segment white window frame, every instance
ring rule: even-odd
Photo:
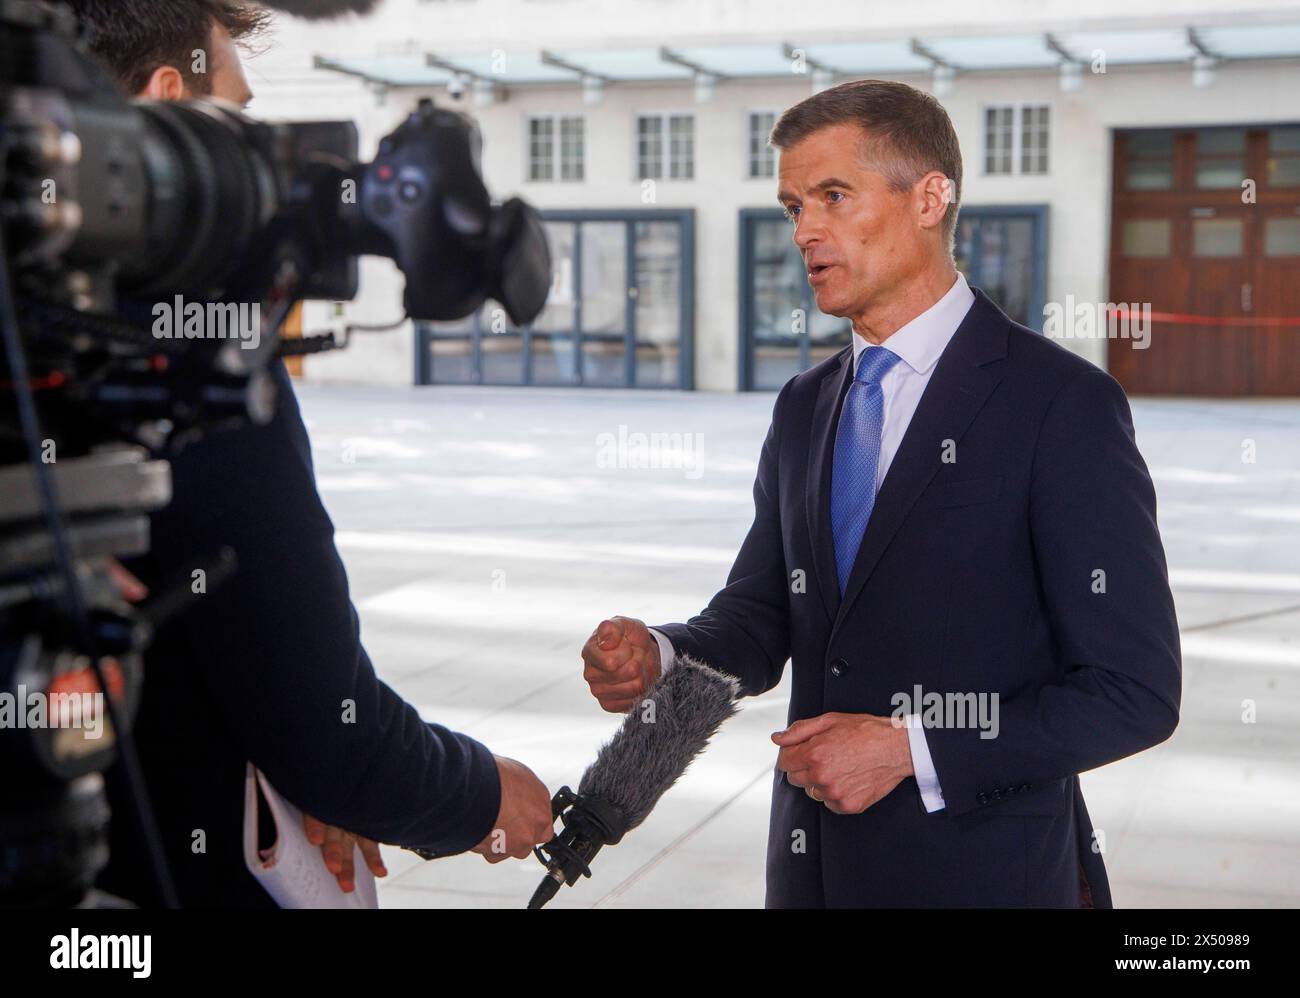
[[[639,184],[650,178],[659,182],[692,182],[697,179],[696,167],[698,160],[698,116],[693,110],[678,108],[663,110],[651,109],[634,111],[631,133],[632,149],[632,179]],[[640,122],[641,118],[658,118],[661,123],[661,152],[659,166],[662,175],[656,177],[641,177]],[[688,117],[691,121],[690,177],[675,177],[671,176],[672,160],[672,145],[671,122],[672,117]]]
[[[523,125],[524,132],[523,153],[524,157],[523,176],[526,183],[580,183],[586,181],[586,116],[580,112],[569,111],[527,113]],[[538,120],[551,121],[550,163],[551,178],[534,178],[533,173],[532,123]],[[579,148],[578,161],[581,177],[563,177],[563,138],[563,119],[576,119],[582,122],[582,138]]]
[[[771,115],[773,120],[773,126],[780,115],[780,111],[774,108],[767,107],[747,108],[744,113],[744,120],[745,124],[744,133],[745,148],[744,155],[744,179],[749,180],[768,180],[776,178],[776,163],[777,157],[776,150],[768,146],[767,151],[771,154],[772,170],[771,174],[753,174],[752,169],[754,164],[753,153],[750,147],[752,136],[751,128],[752,124],[751,120],[753,115]]]
[[[1052,153],[1052,138],[1055,113],[1053,102],[1046,100],[990,102],[980,106],[979,124],[981,140],[981,171],[983,176],[996,177],[1028,176],[1043,177],[1051,175],[1053,158]],[[1022,169],[1024,110],[1047,108],[1046,152],[1046,169],[1040,172],[1026,172]],[[1010,172],[988,171],[989,148],[987,119],[989,111],[1010,109],[1012,113],[1011,122]]]

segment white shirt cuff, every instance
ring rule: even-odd
[[[676,655],[674,647],[669,639],[661,632],[653,628],[647,628],[659,644],[661,674],[667,671],[671,665]]]
[[[915,777],[923,803],[928,814],[942,809],[946,806],[943,798],[938,776],[932,761],[919,715],[909,714],[905,719],[908,730],[909,746]]]

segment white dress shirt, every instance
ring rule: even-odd
[[[947,293],[928,309],[898,329],[880,344],[899,356],[902,362],[894,364],[881,379],[884,413],[876,483],[878,490],[899,447],[940,356],[974,302],[974,296],[962,274],[958,272],[957,279]],[[945,807],[941,790],[918,715],[913,714],[906,717],[911,756],[917,784],[927,813]],[[666,669],[675,656],[675,650],[667,637],[657,630],[650,629],[659,644],[661,661]],[[863,350],[877,348],[855,331],[852,335],[853,358],[855,372]]]

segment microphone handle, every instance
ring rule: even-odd
[[[597,840],[574,834],[568,829],[541,848],[553,857],[547,865],[547,872],[527,905],[527,909],[539,909],[551,900],[565,884],[572,885],[583,875],[590,875],[590,862],[600,850],[603,843]]]
[[[563,884],[562,880],[549,873],[543,879],[527,904],[527,910],[540,909],[556,895]]]

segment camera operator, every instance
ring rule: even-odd
[[[309,441],[284,364],[276,360],[271,372],[278,395],[270,423],[210,434],[182,451],[172,462],[174,500],[153,516],[151,552],[127,566],[152,588],[190,577],[224,547],[234,550],[239,566],[231,580],[190,597],[192,605],[159,630],[146,658],[144,690],[135,731],[144,773],[182,905],[190,906],[273,906],[243,863],[242,830],[246,762],[255,764],[281,794],[307,813],[311,840],[324,843],[327,866],[349,890],[354,833],[375,873],[384,871],[374,840],[446,855],[473,849],[491,862],[524,855],[553,835],[549,792],[527,767],[494,754],[467,736],[427,722],[377,677],[363,648],[331,522],[315,487]],[[236,48],[266,25],[261,9],[235,0],[69,0],[88,30],[92,50],[129,94],[165,100],[211,95],[245,105],[251,97]],[[139,836],[110,771],[110,799],[114,806],[110,862],[98,886],[142,904],[157,904]]]

